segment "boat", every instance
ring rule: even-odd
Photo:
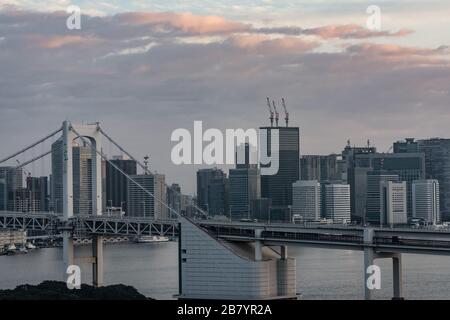
[[[16,252],[17,248],[14,244],[10,244],[7,248],[6,250],[6,254],[9,255],[14,255]]]
[[[27,242],[26,245],[26,249],[32,250],[37,248],[35,245],[29,242]]]
[[[25,254],[29,252],[28,251],[26,247],[24,246],[20,246],[17,252],[21,254]]]
[[[141,243],[152,243],[167,242],[171,240],[167,237],[163,236],[142,236],[136,239],[136,242]]]

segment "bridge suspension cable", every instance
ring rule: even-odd
[[[15,153],[0,160],[0,164],[5,162],[25,152],[39,144],[43,142],[52,137],[58,133],[62,131],[62,127],[57,130],[53,132],[41,139],[37,141],[25,148]]]
[[[24,167],[29,164],[34,162],[52,153],[51,149],[50,151],[48,151],[27,161],[26,162],[22,162],[15,168],[18,169]]]
[[[105,132],[99,127],[99,132],[113,144],[122,152],[127,155],[130,159],[134,160],[144,171],[146,173],[154,174],[148,168],[148,167],[143,164],[138,160],[135,158],[127,151],[123,148],[115,141]],[[192,203],[195,209],[202,213],[202,214],[206,215],[206,214],[203,209],[199,207],[194,203]],[[171,191],[180,196],[181,196],[181,193],[170,186],[166,185],[166,187],[170,189]]]
[[[103,153],[98,150],[97,149],[89,140],[82,136],[71,126],[70,130],[79,138],[86,144],[91,146],[91,147],[99,156],[122,174],[130,181],[147,194],[151,196],[153,199],[157,201],[165,207],[172,213],[175,213],[176,217],[181,217],[181,214],[177,212],[163,201],[159,199],[152,193],[146,189],[122,170],[107,158]],[[132,158],[131,155],[130,158]]]

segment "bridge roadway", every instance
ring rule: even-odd
[[[106,214],[102,216],[75,216],[69,219],[67,222],[63,221],[61,216],[53,213],[30,213],[0,212],[0,229],[13,229],[42,231],[57,235],[62,231],[72,231],[74,235],[93,235],[91,234],[106,236],[144,236],[149,235],[169,236],[174,237],[178,235],[178,220],[153,220],[146,218],[124,218],[109,216]]]
[[[356,226],[346,226],[307,224],[289,224],[242,222],[229,222],[206,220],[193,220],[214,237],[230,241],[260,241],[266,245],[280,246],[278,245],[296,244],[306,246],[337,249],[362,250],[366,247],[371,247],[377,251],[397,253],[410,253],[450,255],[450,229],[444,229],[440,230],[403,228],[373,228],[373,237],[371,241],[365,241],[364,232],[367,228]],[[52,213],[30,213],[0,212],[0,229],[21,229],[45,231],[55,234],[67,229],[77,235],[132,236],[155,235],[174,237],[178,235],[178,220],[164,220],[160,221],[143,218],[126,217],[122,218],[105,215],[101,216],[75,216],[67,222],[62,221],[60,216]]]
[[[274,224],[231,222],[198,221],[198,223],[214,237],[229,241],[245,241],[249,242],[260,241],[266,245],[280,246],[291,244],[334,249],[363,250],[368,247],[380,252],[389,253],[408,253],[450,255],[450,230],[415,229],[409,228],[370,228],[374,231],[370,239],[364,238],[368,228],[353,226],[318,225]]]

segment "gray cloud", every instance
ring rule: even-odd
[[[205,126],[218,128],[257,127],[268,122],[265,104],[266,95],[278,99],[286,97],[293,125],[300,125],[302,134],[302,153],[328,153],[340,151],[348,138],[363,144],[368,137],[383,149],[393,140],[408,136],[448,136],[450,68],[448,50],[445,46],[437,48],[419,48],[370,43],[349,43],[342,48],[325,52],[317,50],[324,43],[284,30],[257,30],[247,25],[219,20],[198,23],[194,15],[180,22],[177,16],[170,16],[169,22],[146,16],[138,23],[132,23],[123,16],[84,17],[82,31],[70,31],[65,28],[65,15],[61,13],[0,12],[0,67],[0,134],[2,138],[0,157],[14,151],[20,146],[56,127],[66,118],[75,121],[101,121],[107,130],[139,157],[149,153],[152,160],[152,168],[167,174],[169,181],[180,181],[187,190],[193,191],[195,168],[170,166],[170,135],[173,129],[183,127],[191,129],[194,120],[203,120]],[[285,35],[274,38],[269,35],[276,33]]]

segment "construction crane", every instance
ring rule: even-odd
[[[288,128],[289,118],[289,112],[288,114],[285,102],[285,100],[286,99],[282,98],[282,104],[284,109],[285,115],[286,128],[287,126]]]
[[[279,114],[276,108],[275,101],[273,100],[272,99],[273,107],[275,114],[276,127],[280,126],[279,125],[278,123],[279,121]]]
[[[270,118],[268,119],[270,119],[271,127],[273,127],[274,113],[272,110],[270,102],[269,97],[267,97],[267,103],[269,110],[270,114]]]

